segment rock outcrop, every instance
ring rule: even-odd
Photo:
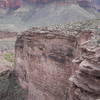
[[[73,64],[72,61],[75,56],[75,49],[77,46],[77,40],[74,36],[70,35],[66,35],[62,32],[58,30],[41,29],[37,28],[33,28],[30,30],[26,31],[21,34],[23,35],[19,35],[16,42],[16,66],[15,71],[17,72],[19,80],[21,84],[21,85],[24,89],[28,89],[28,100],[65,100],[67,97],[67,90],[69,86],[69,82],[68,80],[70,76],[75,70],[76,69]]]
[[[15,39],[14,40],[11,38],[9,38],[14,36],[15,37],[16,33],[10,32],[12,33],[8,32],[0,32],[0,96],[0,100],[26,100],[27,96],[27,90],[25,90],[21,87],[19,82],[18,79],[16,72],[14,70],[15,65],[14,62],[14,45]],[[1,39],[2,38],[7,38],[5,39]],[[10,40],[11,39],[13,40]]]
[[[17,32],[12,32],[0,31],[0,39],[5,38],[9,38],[17,36]]]
[[[0,100],[26,100],[27,96],[27,90],[25,90],[22,88],[21,87],[18,81],[18,79],[15,72],[9,67],[5,66],[0,66]]]
[[[100,97],[99,80],[100,75],[99,71],[100,61],[100,41],[99,24],[92,24],[95,22],[91,22],[87,21],[87,24],[79,24],[75,23],[75,26],[71,24],[67,26],[60,26],[40,28],[33,28],[24,32],[23,33],[18,35],[15,47],[16,59],[16,68],[12,69],[4,64],[0,66],[0,100],[95,100],[99,98]],[[79,57],[74,60],[73,60],[76,56]],[[97,35],[93,34],[95,33],[99,34]],[[76,61],[76,64],[72,63]],[[71,81],[71,83],[70,84],[69,77]],[[98,19],[97,22],[99,22]],[[2,45],[1,41],[0,42]]]
[[[70,78],[71,84],[71,86],[69,92],[69,99],[67,100],[99,100],[100,98],[100,35],[96,37],[94,37],[90,40],[82,44],[81,43],[80,49],[81,53],[79,58],[75,59],[74,61],[79,67],[75,74]]]

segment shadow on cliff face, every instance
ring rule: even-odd
[[[5,70],[6,71],[1,72],[0,75],[0,100],[26,100],[27,96],[27,90],[22,89],[18,82],[18,79],[15,73],[15,72],[12,71],[7,69],[6,67]]]

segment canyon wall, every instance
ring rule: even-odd
[[[100,9],[100,1],[98,0],[1,0],[0,3],[0,7],[3,8],[8,8],[16,10],[17,9],[22,6],[24,2],[31,3],[32,5],[32,3],[47,4],[53,2],[55,2],[62,5],[62,4],[66,5],[64,4],[69,5],[74,4],[78,4],[82,7],[87,8],[93,8],[99,11]]]
[[[4,31],[0,31],[0,39],[4,38],[8,38],[15,37],[17,36],[17,32],[12,32]]]
[[[95,100],[100,98],[100,96],[99,92],[100,92],[99,84],[100,68],[99,70],[100,62],[100,42],[99,25],[97,24],[98,20],[97,20],[96,24],[87,22],[89,24],[80,25],[76,23],[75,25],[64,28],[57,27],[55,28],[50,27],[40,28],[34,28],[34,27],[31,29],[18,34],[16,43],[15,48],[16,57],[15,64],[17,66],[12,69],[8,66],[1,66],[0,64],[0,100]],[[76,59],[74,58],[77,57]]]
[[[72,60],[75,56],[76,55],[75,51],[76,52],[75,48],[77,48],[77,41],[76,37],[68,35],[67,37],[63,32],[62,32],[58,30],[41,29],[37,28],[33,28],[30,30],[26,31],[21,34],[23,35],[19,35],[16,42],[16,66],[15,71],[17,72],[20,83],[23,88],[28,90],[28,100],[65,100],[67,97],[67,93],[69,85],[69,81],[68,80],[70,76],[75,71],[76,67],[73,65]]]
[[[72,61],[75,57],[75,56],[79,56],[80,52],[78,50],[79,45],[88,40],[91,38],[91,34],[92,32],[88,30],[80,31],[80,33],[79,37],[76,37],[75,34],[73,35],[65,33],[63,31],[46,28],[33,28],[29,30],[24,32],[20,35],[18,37],[16,43],[16,66],[15,70],[17,73],[17,75],[21,85],[23,88],[24,89],[28,90],[28,100],[66,100],[68,97],[68,92],[70,84],[69,78],[73,75],[78,68]]]
[[[16,71],[15,73],[11,68],[6,66],[1,66],[0,64],[0,100],[26,100],[27,96],[27,90],[24,90],[20,85],[18,81],[18,79],[16,75]]]
[[[100,40],[100,36],[96,36],[99,37],[99,38],[98,40],[95,36],[95,41],[92,39],[82,44],[81,45],[79,50],[81,53],[79,57],[74,60],[75,64],[76,63],[78,67],[78,69],[74,75],[70,78],[71,84],[69,92],[69,99],[67,100],[99,100],[100,98]]]

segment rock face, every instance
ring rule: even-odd
[[[100,11],[100,0],[77,0],[78,4],[82,7],[86,8],[90,8],[91,9],[92,8],[93,10],[93,8],[97,10],[98,11]]]
[[[91,7],[91,2],[88,0],[78,0],[78,4],[82,7],[86,7],[87,9],[87,7]]]
[[[21,86],[20,86],[16,75],[14,71],[11,71],[13,70],[8,67],[4,66],[0,66],[0,100],[25,100],[26,97],[27,99],[27,91],[21,88]]]
[[[86,42],[80,46],[80,50],[81,52],[80,57],[73,61],[76,62],[78,64],[79,68],[77,72],[70,78],[70,80],[72,83],[71,87],[70,88],[69,95],[69,99],[67,100],[99,100],[100,98],[100,43],[98,39],[95,40],[95,42],[92,38],[90,41]],[[99,35],[98,37],[100,37]]]
[[[11,37],[16,35],[14,34],[9,32],[5,33],[7,32],[0,32],[0,96],[0,100],[26,100],[27,96],[27,90],[25,90],[20,86],[16,72],[14,70],[14,58],[12,58],[13,56],[14,51],[13,48],[14,50],[14,46],[15,38],[14,40],[10,40],[11,38],[8,39],[8,37]],[[2,38],[7,38],[5,39],[1,39]]]
[[[5,38],[9,38],[17,36],[17,33],[15,32],[10,32],[0,31],[0,39]]]
[[[56,30],[52,30],[44,29],[34,28],[32,29],[22,33],[22,35],[19,35],[16,42],[16,67],[15,69],[18,75],[21,85],[24,89],[28,89],[28,100],[65,100],[67,97],[67,90],[69,86],[69,82],[68,80],[70,76],[73,72],[76,69],[72,63],[72,59],[74,58],[75,54],[75,50],[77,42],[75,37],[73,36],[65,36],[63,33],[63,32]]]
[[[7,8],[15,10],[19,8],[23,5],[22,1],[24,2],[31,3],[48,4],[46,3],[56,2],[62,5],[63,4],[68,4],[66,5],[74,4],[78,4],[82,7],[89,8],[94,8],[99,11],[100,9],[99,5],[100,7],[100,1],[99,0],[1,0],[0,3],[0,8]]]

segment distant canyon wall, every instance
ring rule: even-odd
[[[9,38],[17,36],[17,32],[10,32],[4,31],[0,31],[0,39],[7,38]]]
[[[0,3],[0,7],[5,8],[11,8],[15,10],[20,7],[22,7],[20,6],[24,3],[22,2],[33,3],[40,3],[45,4],[53,2],[56,2],[58,4],[62,4],[60,5],[64,4],[68,5],[73,4],[78,4],[82,7],[86,7],[93,8],[99,11],[100,9],[100,0],[1,0]]]

